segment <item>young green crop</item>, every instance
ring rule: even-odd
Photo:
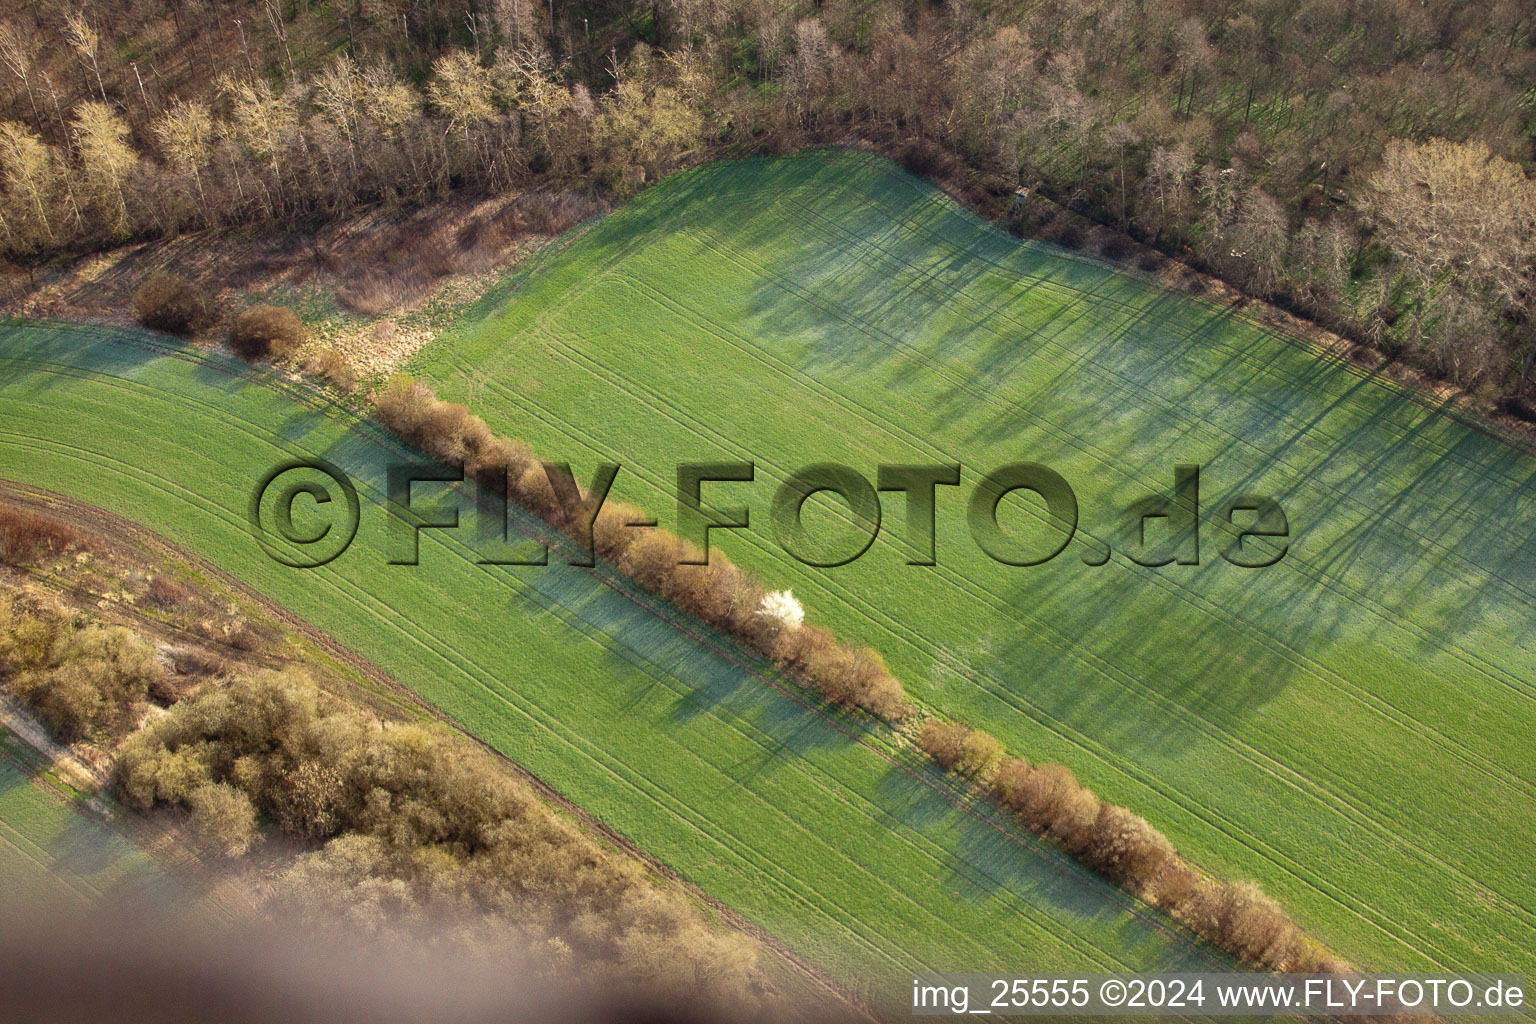
[[[1536,687],[1528,625],[1536,600],[1536,549],[1529,525],[1536,461],[1411,394],[1265,328],[1253,318],[1081,257],[1002,235],[887,161],[840,150],[787,158],[711,164],[669,179],[519,270],[462,325],[423,349],[410,367],[449,401],[472,401],[494,432],[529,440],[544,458],[569,460],[583,480],[598,461],[623,464],[612,495],[672,522],[677,464],[753,461],[754,484],[711,483],[704,497],[717,507],[752,504],[753,529],[714,532],[712,542],[770,587],[792,588],[811,621],[880,652],[915,701],[996,736],[1014,753],[1068,765],[1101,796],[1145,817],[1215,875],[1256,879],[1308,930],[1351,960],[1376,967],[1536,967],[1536,893],[1529,823],[1536,815],[1536,746],[1528,742]],[[887,529],[855,563],[823,571],[786,556],[767,529],[768,498],[791,472],[829,461],[873,475],[878,464],[962,464],[962,487],[938,489],[936,567],[908,565],[899,495],[884,495]],[[1077,539],[1049,565],[1014,569],[986,558],[968,535],[963,498],[984,472],[1014,461],[1042,462],[1071,481],[1082,513]],[[1201,564],[1145,568],[1118,554],[1099,564],[1124,509],[1145,495],[1172,491],[1172,465],[1200,464],[1205,518]],[[1289,553],[1269,569],[1241,569],[1222,560],[1216,497],[1242,492],[1274,496],[1290,520]],[[1029,530],[1030,505],[1004,505],[1010,529]],[[833,531],[837,510],[819,509],[814,525]]]

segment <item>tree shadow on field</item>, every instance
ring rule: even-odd
[[[1229,970],[1229,960],[1196,942],[1176,923],[1085,868],[1057,848],[984,800],[968,799],[963,804],[960,784],[930,764],[914,768],[892,766],[881,783],[880,805],[897,823],[944,846],[943,875],[935,894],[965,904],[982,904],[1003,897],[1024,907],[1037,908],[1043,929],[1058,931],[1042,922],[1070,920],[1110,927],[1139,947],[1150,941],[1160,941],[1159,970]]]
[[[4,373],[4,389],[26,393],[43,393],[58,387],[76,385],[79,376],[127,374],[165,357],[136,343],[137,333],[125,329],[89,325],[0,323],[0,360],[15,359],[43,364],[36,367],[22,366]],[[167,344],[180,345],[176,340],[166,338]]]
[[[606,660],[615,670],[593,689],[593,697],[607,702],[616,714],[635,714],[659,696],[669,702],[668,720],[681,726],[707,715],[748,724],[763,749],[761,757],[739,766],[739,780],[786,758],[803,755],[815,749],[838,749],[856,741],[845,730],[856,732],[868,725],[840,721],[840,715],[819,710],[812,699],[798,700],[777,690],[754,672],[776,679],[772,665],[731,638],[719,633],[644,590],[601,561],[595,569],[569,566],[564,559],[573,549],[567,542],[551,549],[548,567],[520,569],[512,600],[527,616],[559,618],[603,646]],[[535,525],[525,513],[515,512],[524,527],[547,539],[556,540],[542,523]]]
[[[49,853],[55,860],[58,870],[86,879],[90,879],[117,866],[130,851],[126,840],[119,837],[110,825],[87,817],[82,812],[72,807],[70,817],[64,829],[49,845]]]

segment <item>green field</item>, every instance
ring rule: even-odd
[[[107,902],[165,906],[188,892],[146,854],[110,824],[79,806],[63,784],[46,775],[42,759],[5,728],[0,726],[0,903],[40,900],[47,904],[92,906]]]
[[[467,400],[497,431],[529,439],[545,457],[570,460],[583,480],[598,460],[623,463],[615,494],[670,519],[677,462],[754,460],[756,483],[710,485],[717,506],[750,505],[755,527],[714,541],[773,585],[793,587],[814,620],[881,650],[917,701],[993,731],[1016,753],[1067,763],[1104,796],[1144,814],[1212,872],[1258,880],[1309,929],[1355,961],[1378,968],[1536,969],[1536,657],[1536,461],[1399,389],[1284,339],[1245,316],[1085,259],[1001,235],[890,163],[848,151],[712,165],[675,176],[521,268],[458,327],[421,351],[411,367],[449,399]],[[792,469],[829,460],[875,475],[879,463],[962,463],[965,487],[940,490],[937,568],[905,565],[902,497],[885,495],[886,530],[861,560],[834,570],[801,567],[774,546],[766,522],[774,487]],[[967,535],[963,503],[983,472],[1017,460],[1044,462],[1068,478],[1083,510],[1078,540],[1050,565],[1015,569],[987,560]],[[1098,569],[1083,563],[1134,499],[1171,490],[1175,463],[1202,465],[1203,565],[1143,569],[1119,553]],[[1290,553],[1275,567],[1245,571],[1220,560],[1222,500],[1245,491],[1274,496],[1290,516]],[[1010,498],[1009,528],[1025,530],[1036,509]],[[998,965],[968,953],[947,962]]]
[[[889,732],[821,711],[766,684],[721,639],[704,637],[610,571],[569,568],[488,569],[475,564],[464,535],[432,530],[422,535],[419,567],[387,565],[390,514],[382,503],[385,467],[409,454],[382,431],[273,374],[135,332],[39,325],[0,327],[0,478],[20,480],[102,505],[148,526],[238,576],[381,667],[626,836],[847,984],[880,1001],[903,998],[914,968],[1199,968],[1215,960],[1165,919],[980,807],[960,808],[944,779],[909,753],[893,753]],[[245,516],[250,496],[267,471],[294,456],[326,458],[353,477],[362,498],[362,529],[346,553],[320,570],[292,570],[267,558],[252,538]]]

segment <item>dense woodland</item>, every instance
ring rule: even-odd
[[[819,0],[601,0],[585,4],[505,0],[276,0],[164,4],[147,0],[26,1],[10,5],[0,32],[0,247],[24,264],[133,239],[246,223],[300,229],[365,204],[417,204],[456,191],[577,187],[622,196],[689,160],[857,140],[877,145],[981,207],[1065,245],[1084,244],[1075,213],[1132,236],[1464,386],[1524,410],[1536,359],[1536,185],[1528,176],[1536,111],[1536,9],[1522,0],[1264,0],[1236,5],[1205,0]]]

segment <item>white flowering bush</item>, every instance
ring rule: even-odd
[[[768,592],[761,601],[757,614],[772,621],[778,628],[785,630],[796,630],[804,623],[804,610],[802,605],[794,596],[791,590]]]

